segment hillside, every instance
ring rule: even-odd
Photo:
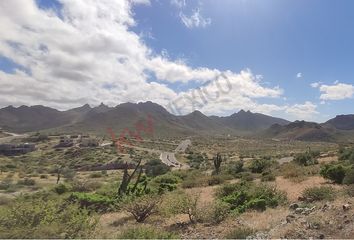
[[[354,114],[350,114],[352,115],[339,115],[332,119],[331,119],[325,123],[324,122],[324,126],[331,127],[335,128],[339,130],[354,130]]]
[[[276,124],[273,125],[263,133],[263,136],[268,137],[279,139],[295,140],[308,141],[333,141],[335,138],[336,131],[332,129],[323,127],[323,126],[317,123],[302,121],[296,121],[283,126]]]
[[[199,111],[195,111],[189,114],[181,116],[176,116],[170,113],[163,107],[155,103],[149,101],[140,103],[124,103],[120,104],[115,107],[109,107],[103,104],[93,107],[86,104],[80,107],[64,111],[59,111],[52,108],[41,106],[21,106],[16,108],[11,106],[0,109],[0,128],[10,132],[20,133],[38,131],[42,131],[62,133],[83,133],[107,134],[109,128],[117,132],[125,130],[135,131],[136,124],[139,123],[146,127],[148,116],[150,116],[154,127],[154,134],[149,133],[151,137],[169,137],[199,135],[231,135],[235,136],[246,135],[269,138],[286,139],[309,141],[328,141],[353,139],[354,133],[354,115],[340,115],[322,124],[300,121],[296,121],[292,123],[283,119],[243,110],[226,117],[211,116],[207,116]],[[140,132],[144,135],[144,130]]]
[[[237,113],[232,114],[231,116],[225,117],[213,117],[213,119],[226,126],[239,132],[246,133],[253,133],[264,130],[268,128],[274,124],[285,125],[289,123],[289,121],[282,119],[273,117],[258,113],[254,113],[247,111],[242,110]]]

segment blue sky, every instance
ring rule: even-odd
[[[33,35],[33,42],[26,42],[14,33],[0,41],[0,71],[4,71],[9,94],[13,78],[44,85],[40,89],[27,92],[11,93],[11,97],[3,101],[4,105],[8,104],[19,105],[27,102],[31,104],[42,104],[64,109],[87,102],[93,105],[102,102],[113,105],[126,101],[137,101],[152,100],[165,106],[170,102],[187,92],[212,80],[216,74],[229,71],[231,79],[235,79],[235,87],[240,86],[240,90],[231,91],[230,96],[223,96],[223,101],[202,106],[200,110],[208,114],[226,115],[237,111],[242,108],[291,119],[302,119],[318,121],[324,121],[338,114],[353,114],[354,80],[354,28],[353,1],[305,0],[223,0],[219,1],[207,0],[144,0],[122,1],[126,4],[108,0],[96,6],[94,1],[62,1],[41,0],[34,2],[36,18],[27,19],[33,29],[40,29],[39,36]],[[82,56],[90,56],[95,53],[94,59],[103,59],[101,67],[93,60],[86,63],[92,65],[89,72],[85,67],[65,69],[65,62],[59,65],[60,72],[57,72],[58,65],[52,65],[52,54],[64,49],[49,37],[54,32],[60,38],[60,33],[68,31],[67,36],[83,36],[83,40],[94,37]],[[130,50],[124,50],[112,45],[111,53],[117,54],[113,57],[101,48],[93,53],[91,43],[95,43],[95,34],[100,34],[106,30],[104,41],[109,44],[110,40],[119,41]],[[41,44],[46,45],[51,56],[43,57],[45,53],[32,52],[28,49]],[[34,20],[49,17],[52,22],[52,29],[45,28]],[[110,26],[112,18],[104,18],[99,14],[83,16],[92,8],[102,12],[104,16],[114,16],[115,22]],[[57,85],[49,97],[39,91],[52,85],[54,80]],[[12,21],[23,27],[25,22],[7,16],[0,18],[0,22]],[[25,20],[29,15],[27,10],[34,6],[29,6],[17,15],[23,14]],[[91,21],[97,27],[86,26],[83,21]],[[9,47],[9,42],[20,43],[19,47]],[[77,76],[83,82],[73,81],[72,76]],[[84,93],[82,96],[74,95],[74,90]],[[104,72],[91,71],[96,67]],[[17,57],[25,52],[28,57]],[[184,114],[193,109],[186,107]],[[66,59],[76,62],[71,58],[62,58],[60,62]],[[115,65],[118,57],[121,65]],[[127,73],[123,70],[132,67]],[[77,46],[83,46],[79,41]],[[243,82],[247,83],[245,88]]]

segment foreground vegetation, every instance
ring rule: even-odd
[[[206,150],[199,142],[177,156],[178,160],[189,167],[181,169],[172,169],[161,162],[150,141],[150,149],[131,149],[126,153],[119,153],[111,146],[103,148],[72,148],[56,150],[50,147],[55,143],[51,138],[43,138],[37,151],[26,155],[10,157],[0,157],[0,238],[145,238],[149,239],[166,238],[214,237],[219,238],[244,238],[266,232],[268,237],[299,237],[291,231],[292,222],[288,208],[296,202],[298,211],[310,211],[313,206],[353,197],[354,169],[354,149],[348,146],[329,151],[326,144],[320,149],[303,147],[303,151],[273,152],[266,150],[269,154],[256,154],[256,150],[247,154],[221,150],[225,147],[220,143]],[[271,226],[262,227],[255,224],[247,224],[248,218],[269,216],[272,212]],[[89,170],[94,167],[110,166],[109,163],[121,164],[120,170]],[[278,230],[273,234],[271,230],[282,223],[276,216],[282,216],[287,223],[285,232]],[[307,182],[312,183],[316,178],[321,184],[306,185],[301,183]],[[311,231],[306,231],[303,236],[316,237]],[[333,232],[333,237],[344,237]]]

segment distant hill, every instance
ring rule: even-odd
[[[170,113],[163,107],[155,103],[149,101],[141,103],[124,103],[120,104],[115,107],[109,107],[103,104],[96,107],[92,107],[87,104],[80,107],[64,111],[59,111],[52,108],[41,106],[28,106],[14,107],[11,106],[0,109],[0,128],[10,132],[20,133],[38,131],[42,131],[62,133],[83,133],[108,134],[107,129],[111,128],[114,132],[118,133],[126,129],[134,132],[136,123],[140,123],[140,126],[147,127],[147,120],[149,115],[153,121],[154,133],[153,137],[170,137],[196,135],[230,135],[234,136],[243,135],[250,135],[260,137],[309,141],[333,141],[339,139],[354,139],[354,115],[341,115],[322,124],[302,121],[289,122],[283,119],[243,110],[226,117],[207,116],[199,111],[195,111],[189,114],[181,116],[176,116]]]
[[[20,133],[32,131],[36,131],[55,127],[67,124],[71,122],[72,118],[68,115],[55,109],[38,105],[29,107],[27,106],[21,106],[17,108],[11,106],[0,109],[0,127],[8,131]]]
[[[332,129],[326,128],[317,123],[312,122],[300,121],[296,121],[283,126],[276,124],[273,125],[263,133],[263,136],[272,138],[281,139],[293,140],[310,141],[334,141],[335,137],[336,131]]]
[[[274,124],[285,125],[289,123],[289,121],[279,118],[277,118],[262,114],[258,113],[254,113],[247,111],[242,110],[238,112],[227,117],[212,117],[220,123],[226,126],[239,132],[246,133],[253,133],[258,132],[264,130],[268,128]]]
[[[335,128],[339,130],[354,130],[354,114],[350,115],[339,115],[323,124],[324,126],[331,127]]]

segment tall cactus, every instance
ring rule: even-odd
[[[140,159],[134,170],[130,175],[128,172],[128,163],[125,163],[125,166],[122,180],[118,190],[118,196],[122,196],[128,193],[129,191],[128,187],[133,177],[139,168],[140,170],[135,185],[137,185],[137,184],[140,180],[142,169],[140,166],[141,164],[142,159]],[[135,186],[134,189],[136,188]]]
[[[217,153],[216,157],[214,157],[214,161],[215,173],[218,174],[219,174],[220,170],[220,167],[222,162],[222,158],[220,153]]]

